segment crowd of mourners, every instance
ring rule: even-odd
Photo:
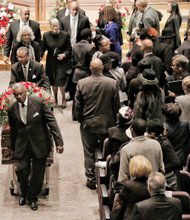
[[[105,154],[105,159],[110,154],[109,174],[115,188],[110,197],[110,205],[113,209],[111,215],[111,219],[140,219],[136,215],[143,207],[133,207],[136,203],[158,194],[163,196],[165,185],[157,191],[152,189],[152,179],[157,178],[161,183],[166,184],[166,188],[173,191],[181,190],[179,178],[179,172],[185,166],[190,150],[190,130],[189,126],[190,114],[190,17],[188,17],[186,30],[182,41],[180,31],[182,17],[178,3],[174,0],[169,0],[167,4],[168,17],[161,32],[160,25],[163,16],[159,11],[153,8],[147,0],[135,0],[132,4],[132,11],[126,33],[122,31],[122,22],[121,13],[115,9],[113,1],[107,2],[99,13],[98,22],[96,26],[92,24],[76,0],[66,0],[66,7],[58,11],[57,17],[50,20],[50,30],[41,35],[39,23],[30,19],[30,12],[28,8],[21,8],[20,13],[20,19],[11,22],[7,33],[7,42],[4,49],[4,63],[11,61],[11,73],[10,86],[21,81],[31,81],[48,90],[52,89],[55,100],[58,106],[58,92],[61,92],[61,107],[66,109],[67,101],[73,100],[72,116],[74,120],[78,120],[81,124],[80,132],[84,149],[85,165],[85,174],[87,178],[86,186],[91,189],[96,189],[95,170],[95,145],[99,144]],[[129,35],[129,49],[126,55],[122,54],[123,34]],[[180,211],[175,216],[167,219],[181,219],[177,216],[181,212],[179,203],[172,209]],[[46,62],[45,67],[40,63],[46,52]],[[152,172],[158,172],[149,179],[149,186],[147,190],[147,180]],[[69,96],[65,98],[65,92],[68,92]],[[113,119],[106,119],[110,114]],[[146,216],[143,219],[153,219]],[[103,145],[106,138],[107,144]],[[171,206],[167,206],[168,211]],[[101,80],[97,79],[101,76]]]

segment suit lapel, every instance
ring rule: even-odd
[[[34,32],[34,27],[35,27],[29,18],[29,25]]]
[[[64,8],[63,11],[63,17],[64,17],[66,12],[66,8]]]
[[[67,19],[68,27],[68,34],[71,35],[71,27],[70,24],[71,26],[70,21],[70,16],[69,14]]]
[[[78,35],[81,24],[81,17],[79,12],[78,16],[78,20],[77,29],[77,35]]]
[[[32,101],[31,97],[28,97],[27,113],[27,125],[29,123],[32,118],[34,114],[34,110],[33,99]]]
[[[20,115],[19,106],[17,100],[14,105],[14,114],[15,114],[17,119],[22,122]]]

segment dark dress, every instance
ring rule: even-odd
[[[42,46],[42,56],[46,50],[48,51],[46,61],[46,73],[49,78],[50,82],[51,85],[56,86],[64,86],[66,82],[67,77],[66,75],[66,71],[70,69],[70,63],[71,49],[70,38],[68,34],[64,31],[60,31],[58,34],[54,34],[50,31],[44,33],[43,37]],[[62,60],[57,60],[57,55],[63,53],[67,56]]]
[[[173,49],[175,50],[176,49],[181,45],[180,33],[179,32],[181,24],[180,20],[178,15],[175,15],[170,18],[168,18],[165,24],[164,29],[162,31],[167,28],[168,30],[168,28],[172,30],[172,33],[176,36],[174,37],[173,38],[171,44]]]

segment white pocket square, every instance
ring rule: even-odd
[[[37,111],[33,116],[33,118],[39,115],[39,113]]]
[[[35,79],[36,77],[36,75],[32,75],[32,79]]]

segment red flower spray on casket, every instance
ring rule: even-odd
[[[37,86],[35,83],[27,82],[21,82],[26,88],[28,97],[29,96],[36,96],[42,98],[45,104],[50,108],[52,108],[56,106],[55,100],[54,99],[52,95],[47,91],[42,88]],[[0,126],[4,125],[8,123],[7,110],[16,100],[13,95],[12,90],[10,87],[9,89],[4,92],[0,95]]]
[[[17,9],[15,9],[15,7],[12,3],[7,1],[8,0],[2,0],[0,3],[0,52],[2,55],[3,49],[4,44],[5,46],[6,40],[6,35],[9,25],[10,22],[14,20],[13,19],[17,17]]]

